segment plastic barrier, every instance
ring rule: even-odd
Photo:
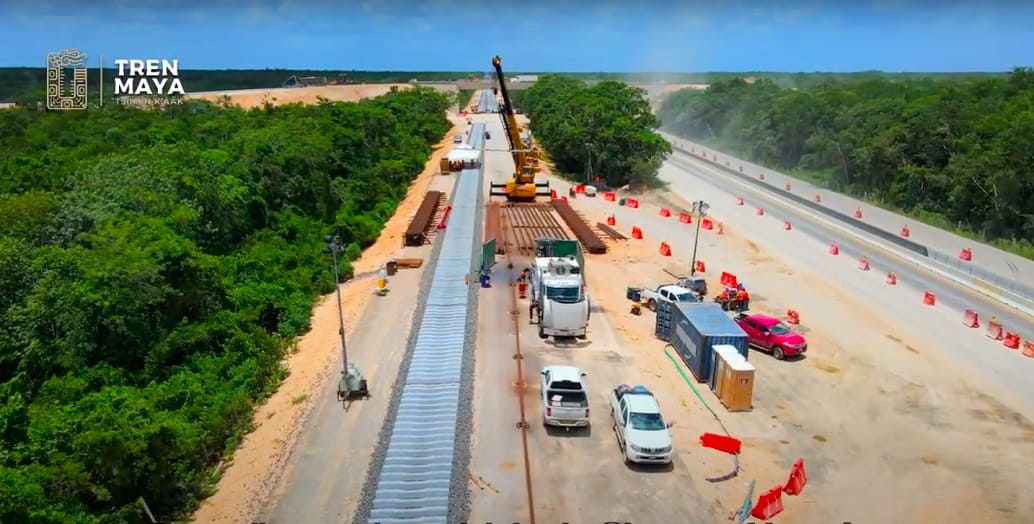
[[[579,184],[575,186],[575,189],[576,193],[584,193],[585,191],[585,184]]]
[[[716,234],[721,235],[722,235],[724,231],[723,224],[719,222],[716,227]]]
[[[722,271],[720,278],[720,284],[727,287],[736,287],[738,283],[737,278],[734,274]]]
[[[699,273],[705,273],[706,271],[706,265],[704,261],[700,260],[699,260],[697,261],[696,262],[696,272]]]
[[[566,195],[562,195],[561,198],[562,201],[566,203],[567,201],[568,203],[568,197]]]
[[[867,258],[863,256],[859,261],[858,265],[858,269],[864,271],[869,271],[871,268],[870,264]]]
[[[816,193],[814,197],[814,201],[817,203],[821,203],[821,198],[820,194]]]
[[[616,217],[613,215],[607,217],[606,221],[607,225],[612,226],[616,226]]]
[[[761,216],[765,215],[764,214],[764,210],[762,207],[758,207],[756,211],[756,215]]]
[[[858,219],[862,219],[863,217],[862,211],[860,207],[859,206],[853,214],[854,218]]]
[[[788,309],[786,314],[788,323],[796,325],[800,323],[799,312],[793,309]]]
[[[680,212],[678,218],[681,223],[691,224],[692,222],[692,216],[690,213],[684,212]]]
[[[839,247],[838,245],[834,243],[835,244],[831,244],[829,250],[829,254],[834,256],[839,254]]]
[[[962,324],[968,327],[973,328],[979,328],[979,317],[977,312],[971,309],[966,309],[963,315]]]
[[[639,203],[637,199],[629,198],[626,202],[626,207],[634,209],[636,209],[639,207]]]
[[[555,189],[551,189],[551,198],[555,199],[558,198],[557,192]]]
[[[889,285],[896,285],[897,283],[897,278],[896,274],[892,272],[888,272],[887,275],[886,279],[886,283]]]
[[[1019,349],[1021,339],[1017,333],[1007,332],[1004,337],[1003,345],[1009,349]]]
[[[740,454],[742,444],[740,440],[732,437],[710,433],[708,432],[701,435],[699,440],[702,446],[732,454]]]
[[[441,218],[436,228],[438,230],[445,230],[447,226],[447,222],[449,215],[451,211],[451,205],[447,205],[444,210]]]
[[[743,197],[737,197],[736,201],[738,206],[739,204],[740,206],[744,205],[744,201]]]
[[[632,230],[631,231],[631,237],[634,239],[641,239],[643,238],[641,230],[638,226],[633,226]]]
[[[700,225],[702,229],[707,230],[713,230],[714,224],[712,220],[712,219],[706,217],[701,220],[701,221]]]
[[[1023,350],[1022,354],[1027,357],[1034,358],[1034,341],[1029,340],[1024,342]]]
[[[659,212],[659,215],[663,217],[670,217],[671,213],[669,208],[661,208]]]
[[[924,305],[933,306],[936,304],[936,297],[934,293],[930,291],[925,291],[923,301]]]
[[[608,191],[604,193],[604,200],[612,202],[616,201],[616,194]]]
[[[793,465],[787,482],[783,489],[784,493],[794,496],[799,495],[803,490],[807,483],[807,475],[804,464],[803,458],[798,458]]]
[[[759,176],[759,180],[764,181],[765,179],[765,175],[764,173],[760,173]]]
[[[659,249],[659,253],[663,256],[671,256],[671,251],[670,247],[666,242],[662,242],[660,245]]]
[[[959,258],[960,260],[969,262],[972,261],[972,252],[970,248],[965,248],[960,251]]]
[[[782,495],[783,489],[781,486],[776,486],[760,495],[758,500],[751,512],[751,516],[760,519],[767,520],[783,511]]]
[[[784,186],[784,190],[789,191],[791,191],[791,185],[788,181]]]
[[[788,231],[792,230],[792,226],[790,221],[785,221],[784,224],[784,230]]]
[[[901,228],[900,232],[900,236],[904,237],[905,238],[909,238],[910,236],[910,229],[908,225],[906,225]]]
[[[996,341],[1002,340],[1004,337],[1004,330],[1002,324],[992,319],[988,324],[986,335],[989,338]]]

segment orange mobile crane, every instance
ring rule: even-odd
[[[551,196],[549,182],[536,182],[535,176],[539,171],[538,158],[531,144],[525,144],[520,135],[520,131],[506,85],[499,56],[494,56],[492,63],[495,70],[498,89],[502,96],[503,102],[499,112],[504,126],[506,135],[515,165],[515,174],[504,183],[490,183],[490,196],[505,196],[508,202],[534,202],[538,196]]]

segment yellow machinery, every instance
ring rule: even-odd
[[[536,182],[535,176],[539,169],[537,150],[529,144],[525,144],[520,135],[520,131],[505,82],[500,56],[495,56],[492,62],[496,73],[496,77],[503,100],[503,104],[499,111],[505,130],[506,135],[515,165],[515,174],[503,184],[491,183],[490,196],[505,196],[508,202],[534,202],[538,196],[551,196],[549,182]]]

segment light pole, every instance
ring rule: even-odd
[[[338,254],[344,253],[344,247],[339,236],[335,235],[328,235],[324,237],[325,244],[324,253],[332,254],[335,280],[335,286],[337,297],[339,316],[339,330],[343,363],[343,373],[347,374],[348,368],[348,361],[342,303],[338,265]]]
[[[586,142],[587,157],[586,174],[586,184],[592,184],[591,173],[592,175],[592,143]]]
[[[695,276],[696,270],[696,266],[697,250],[702,218],[705,215],[709,208],[709,204],[701,200],[693,202],[692,214],[697,217],[697,222],[692,256],[691,267],[691,272],[690,277]]]

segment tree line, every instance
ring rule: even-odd
[[[558,170],[575,180],[594,180],[597,175],[609,186],[653,187],[658,185],[657,173],[664,160],[671,152],[671,145],[655,132],[661,123],[652,112],[645,91],[616,81],[604,81],[590,87],[576,78],[558,75],[545,75],[522,93],[519,102],[530,118],[530,127],[536,139],[545,149]]]
[[[255,403],[274,390],[283,375],[281,357],[308,327],[315,298],[335,289],[330,257],[323,253],[323,235],[338,234],[346,244],[343,278],[362,248],[372,243],[449,125],[443,112],[456,101],[431,89],[401,90],[367,101],[239,109],[194,100],[156,112],[113,106],[85,111],[41,112],[19,109],[0,112],[0,286],[0,523],[102,523],[144,522],[141,500],[164,522],[191,509],[204,496],[215,464],[234,448],[249,426]]]
[[[874,79],[857,82],[829,82],[803,89],[784,89],[765,79],[751,83],[736,79],[714,84],[704,91],[682,90],[665,99],[659,112],[666,129],[679,136],[745,157],[751,161],[795,173],[819,184],[905,212],[934,225],[953,228],[1034,259],[1034,110],[1034,70],[1020,67],[1004,77],[982,77],[951,81],[931,79],[888,80]]]

